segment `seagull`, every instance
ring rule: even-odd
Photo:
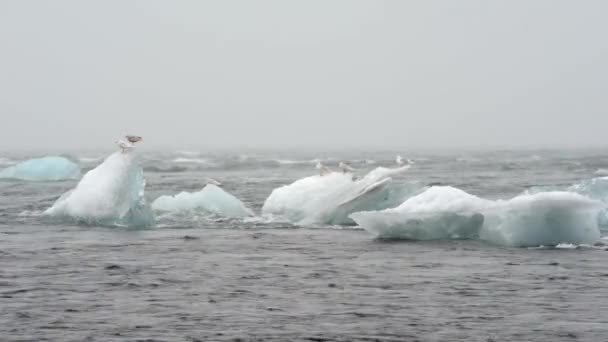
[[[125,137],[128,141],[132,143],[136,143],[143,140],[143,138],[141,136],[127,135]]]
[[[405,163],[401,155],[397,155],[395,161],[397,165],[401,166],[405,165]]]
[[[395,161],[397,165],[402,166],[406,165],[407,164],[411,165],[414,164],[414,161],[410,159],[404,160],[402,156],[401,155],[397,155]]]
[[[221,186],[222,184],[221,182],[210,177],[207,177],[206,180],[207,184],[211,184],[217,186]]]
[[[126,153],[134,148],[134,144],[138,142],[143,140],[143,138],[139,136],[131,135],[126,135],[123,139],[119,139],[116,143],[120,148],[122,152],[122,153]]]
[[[316,165],[316,169],[319,170],[320,174],[320,176],[323,176],[327,174],[331,173],[331,170],[327,167],[320,161],[318,161]]]
[[[347,164],[343,162],[340,162],[339,164],[339,168],[341,169],[343,173],[350,173],[354,172],[354,168],[353,168]]]

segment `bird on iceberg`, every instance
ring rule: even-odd
[[[328,174],[331,173],[331,170],[327,167],[320,161],[318,161],[316,165],[316,169],[319,170],[320,174],[320,176],[323,176]]]
[[[411,165],[415,163],[410,159],[404,160],[402,156],[401,155],[397,155],[395,161],[397,165],[402,166],[406,165],[407,164]]]
[[[210,177],[207,177],[206,180],[207,184],[212,184],[217,186],[221,186],[222,184],[221,182],[217,180]]]
[[[353,168],[349,165],[343,162],[340,162],[339,164],[339,168],[341,169],[343,173],[349,173],[354,172],[355,169]]]
[[[135,145],[134,144],[138,142],[143,140],[143,138],[139,136],[131,135],[126,135],[125,137],[116,141],[116,143],[121,149],[122,153],[126,153],[131,150],[134,149]]]

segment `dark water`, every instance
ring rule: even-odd
[[[37,215],[76,182],[32,183],[0,181],[0,340],[13,341],[257,341],[417,341],[608,341],[607,247],[551,248],[503,248],[476,241],[378,242],[357,228],[299,227],[260,220],[228,220],[196,215],[161,217],[157,228],[144,230],[52,224]],[[257,212],[273,188],[314,173],[312,159],[348,160],[361,171],[392,163],[394,153],[337,153],[328,157],[309,154],[196,155],[143,153],[147,180],[147,197],[151,200],[162,194],[200,190],[209,176],[222,181],[225,188]],[[542,151],[442,154],[409,153],[417,162],[413,170],[399,181],[425,185],[431,183],[449,184],[485,198],[509,198],[533,186],[564,186],[595,177],[598,169],[608,169],[608,155],[593,151],[565,152]],[[31,155],[5,154],[6,163]],[[100,161],[83,161],[86,169]],[[96,157],[101,155],[79,154],[74,157]]]

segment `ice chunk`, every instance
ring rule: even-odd
[[[292,222],[303,225],[318,224],[355,224],[348,216],[354,212],[366,210],[376,210],[383,209],[398,205],[408,195],[413,191],[410,187],[403,185],[395,185],[392,181],[392,176],[405,172],[410,166],[406,166],[397,169],[377,168],[359,180],[353,180],[353,174],[349,173],[333,172],[323,175],[319,175],[303,178],[291,184],[275,189],[265,202],[262,210],[263,214],[281,216]]]
[[[78,179],[81,174],[81,169],[79,165],[63,157],[50,156],[41,158],[31,159],[17,164],[0,171],[0,178],[16,179],[30,181],[54,181],[74,179]]]
[[[598,215],[598,224],[602,230],[608,230],[608,177],[596,177],[598,178],[587,179],[568,187],[560,186],[551,186],[533,187],[527,190],[526,194],[532,194],[550,191],[565,191],[577,193],[583,195],[592,199],[602,201],[605,207],[601,209]]]
[[[599,177],[588,180],[583,181],[568,188],[568,191],[575,192],[586,196],[590,198],[602,201],[605,205],[598,215],[598,222],[600,226],[604,230],[608,229],[608,177]]]
[[[596,170],[594,174],[598,176],[604,176],[604,177],[608,176],[608,169],[600,169]]]
[[[107,225],[121,225],[137,227],[151,226],[155,222],[152,213],[144,198],[145,179],[137,157],[134,153],[125,153],[117,152],[107,157],[105,161],[94,169],[85,174],[76,187],[59,198],[52,207],[46,210],[44,214],[56,217],[70,219],[85,223]]]
[[[547,192],[531,195],[521,195],[507,201],[497,201],[485,214],[484,226],[480,235],[481,239],[497,244],[509,246],[554,246],[560,243],[585,244],[592,244],[600,238],[600,231],[598,225],[598,214],[602,207],[602,204],[579,194],[568,192]]]
[[[479,213],[479,208],[485,208],[490,202],[469,194],[459,189],[450,187],[432,187],[422,193],[407,200],[397,208],[373,212],[374,211],[356,213],[351,216],[358,224],[376,236],[383,238],[408,239],[416,240],[473,238],[477,237],[483,223],[483,216]]]
[[[560,243],[591,244],[601,238],[597,222],[597,214],[602,204],[578,194],[567,192],[551,192],[522,195],[506,201],[491,201],[474,196],[456,188],[448,187],[432,187],[426,191],[407,200],[397,208],[380,211],[361,212],[350,215],[354,220],[365,229],[379,238],[424,240],[431,239],[479,239],[504,246],[523,246],[556,245]]]
[[[174,196],[169,196],[165,195],[158,198],[152,203],[153,210],[172,211],[178,211],[199,209],[219,216],[228,217],[242,217],[253,216],[253,212],[242,203],[239,199],[223,190],[223,189],[214,184],[207,184],[201,191],[193,193],[186,192],[182,192]]]
[[[608,177],[600,177],[587,180],[583,181],[577,184],[573,185],[566,190],[573,192],[585,195],[593,199],[601,200],[608,203]]]

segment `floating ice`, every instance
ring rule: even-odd
[[[178,151],[175,153],[187,156],[196,156],[200,154],[199,152],[194,151],[180,150],[182,151]]]
[[[567,192],[546,192],[532,195],[521,195],[507,201],[499,201],[485,214],[486,218],[480,238],[484,240],[507,246],[532,246],[543,245],[552,246],[560,243],[587,244],[592,244],[600,238],[600,231],[598,225],[597,217],[602,205],[598,202],[578,194]]]
[[[61,196],[52,207],[45,211],[46,215],[61,218],[67,218],[81,222],[93,224],[112,225],[121,225],[137,227],[143,227],[153,225],[154,219],[151,211],[144,198],[145,181],[143,171],[135,154],[116,152],[108,157],[105,161],[94,169],[86,173],[75,188]]]
[[[219,216],[228,217],[242,217],[253,216],[253,212],[242,203],[239,199],[223,190],[215,184],[207,184],[201,191],[193,193],[186,192],[182,192],[174,196],[162,196],[156,199],[152,204],[153,210],[172,211],[179,211],[199,209]]]
[[[372,171],[360,180],[353,180],[353,174],[347,173],[334,172],[321,176],[320,175],[303,178],[291,184],[275,189],[265,202],[262,210],[262,214],[280,216],[292,222],[303,225],[316,224],[351,224],[355,223],[347,216],[354,212],[366,210],[376,210],[388,208],[397,205],[403,201],[405,195],[413,191],[406,186],[392,184],[392,176],[405,172],[410,166],[406,166],[397,169],[379,168]]]
[[[561,243],[556,246],[555,247],[555,248],[560,249],[574,249],[578,248],[578,246],[573,244],[567,243]]]
[[[61,157],[50,156],[47,157],[32,159],[25,161],[0,171],[0,178],[16,179],[30,181],[54,181],[74,179],[78,179],[82,173],[79,165],[65,158]]]
[[[480,198],[453,187],[432,187],[424,192],[407,200],[397,208],[380,211],[359,212],[350,216],[365,229],[379,238],[423,240],[436,239],[479,239],[500,245],[520,247],[546,245],[554,246],[561,243],[584,244],[592,244],[601,237],[597,222],[597,214],[601,207],[600,203],[578,194],[567,192],[551,192],[522,195],[506,201],[493,201]]]
[[[572,186],[567,189],[569,191],[574,192],[585,195],[593,199],[601,200],[608,203],[608,177],[599,177],[594,179],[585,180]]]
[[[594,174],[598,176],[608,176],[608,169],[600,169],[596,170]]]
[[[586,196],[592,199],[598,200],[602,201],[605,205],[598,215],[598,222],[600,226],[604,229],[608,228],[608,177],[600,177],[587,180],[583,181],[568,188],[567,191],[575,192]]]

